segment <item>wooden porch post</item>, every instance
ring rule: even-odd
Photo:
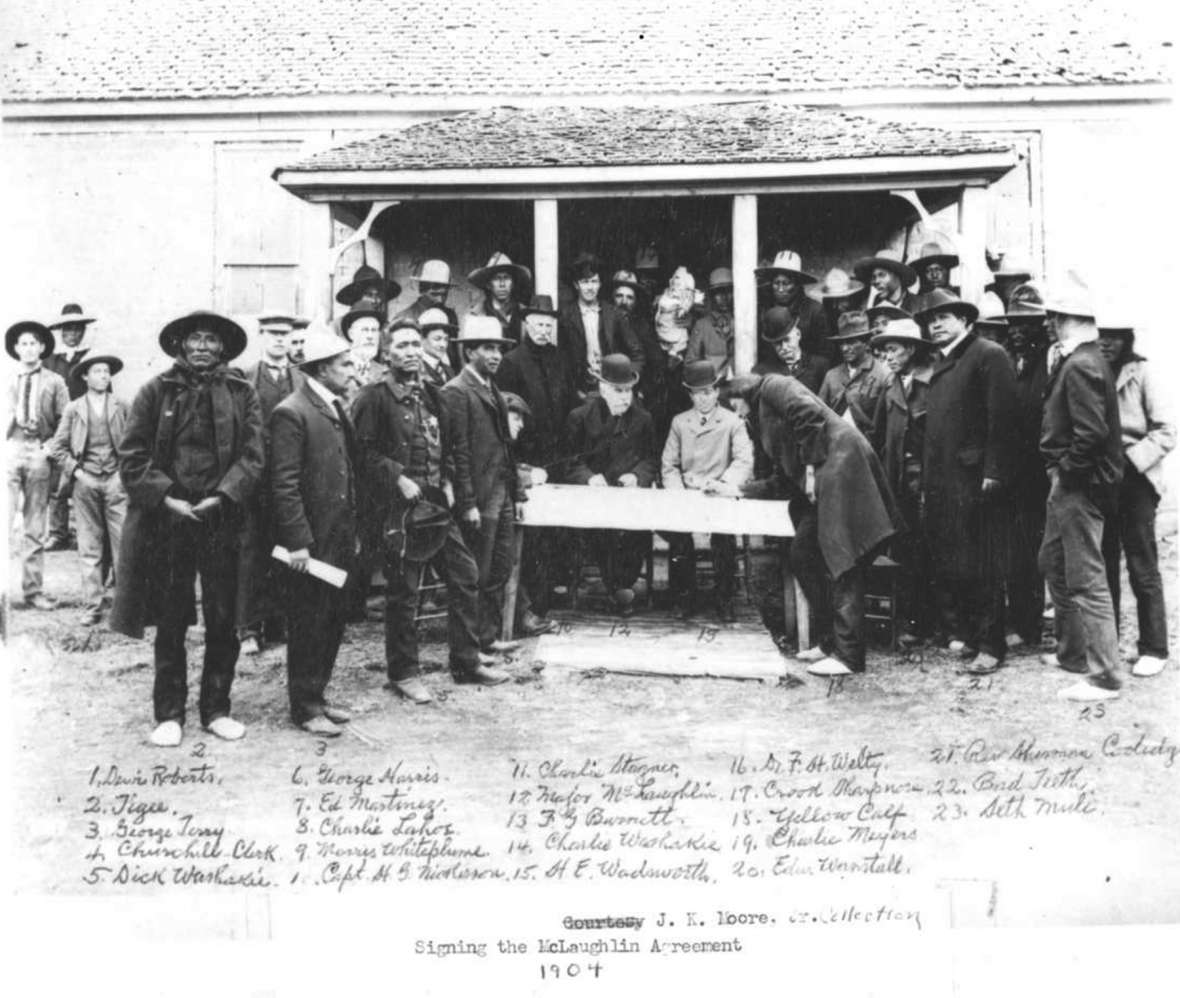
[[[754,271],[757,264],[758,230],[757,210],[758,202],[757,195],[739,194],[733,196],[732,217],[732,267],[734,278],[734,326],[735,330],[734,359],[735,374],[748,373],[756,363],[757,349],[757,293]]]
[[[314,321],[323,320],[325,306],[330,319],[332,294],[330,269],[325,265],[326,255],[330,250],[333,233],[331,205],[327,203],[308,202],[304,205],[300,231],[301,245],[299,264],[300,268],[295,306],[298,313]]]
[[[961,192],[958,205],[958,223],[959,233],[958,250],[960,258],[959,279],[962,297],[966,300],[975,303],[980,301],[988,274],[985,256],[988,220],[988,200],[986,188],[979,186],[965,186]]]
[[[534,207],[534,243],[535,251],[534,266],[535,294],[550,295],[556,304],[558,293],[558,202],[554,199],[538,199],[533,201]]]

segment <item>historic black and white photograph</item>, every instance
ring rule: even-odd
[[[282,997],[358,987],[407,994],[712,992],[764,974],[850,996],[1093,992],[1145,987],[1180,909],[1176,415],[1173,40],[1164,5],[1143,0],[678,0],[413,0],[47,0],[4,10],[6,588],[0,606],[7,676],[7,857],[24,992]],[[992,958],[1022,930],[1043,930],[1040,948]],[[269,971],[245,956],[253,943],[285,956]],[[163,947],[205,947],[181,963]]]

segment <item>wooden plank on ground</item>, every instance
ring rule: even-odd
[[[630,619],[551,615],[560,623],[557,630],[539,638],[533,658],[553,669],[578,671],[599,670],[632,674],[776,681],[786,673],[786,664],[767,632],[755,624],[716,625],[706,619],[686,624],[662,616],[637,617]]]

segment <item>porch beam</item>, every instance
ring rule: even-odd
[[[536,294],[549,295],[556,304],[558,296],[558,202],[554,199],[535,199],[534,204],[534,244],[535,250],[533,271]]]
[[[985,188],[964,187],[960,194],[958,209],[958,250],[960,261],[958,274],[962,297],[966,300],[977,304],[981,300],[987,274],[985,251],[988,227],[988,195]]]
[[[748,374],[756,362],[757,348],[757,291],[754,271],[757,265],[758,231],[758,197],[753,194],[738,194],[733,197],[732,212],[732,253],[734,328],[734,366],[736,374]]]

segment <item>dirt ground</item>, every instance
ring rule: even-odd
[[[260,830],[291,826],[291,788],[286,774],[321,751],[342,765],[377,766],[396,759],[423,760],[454,774],[470,820],[501,829],[509,788],[509,759],[580,759],[627,751],[723,769],[735,754],[814,753],[867,745],[885,754],[894,775],[931,785],[950,771],[935,760],[937,746],[974,739],[1009,748],[1030,735],[1042,746],[1084,746],[1095,752],[1087,777],[1100,805],[1095,815],[1032,822],[939,824],[934,804],[924,812],[918,867],[924,879],[1004,880],[998,919],[1011,923],[1152,921],[1176,916],[1180,884],[1174,829],[1180,814],[1180,764],[1163,755],[1107,757],[1098,748],[1113,734],[1126,746],[1138,733],[1165,747],[1179,742],[1180,670],[1174,665],[1155,679],[1130,679],[1122,697],[1096,712],[1059,702],[1054,694],[1072,678],[1040,664],[1033,654],[1020,655],[988,681],[956,675],[957,660],[943,652],[905,656],[873,650],[866,673],[835,689],[788,661],[794,680],[782,684],[601,674],[554,673],[535,658],[531,641],[509,666],[515,682],[495,689],[453,686],[445,670],[445,650],[435,629],[422,652],[427,681],[438,701],[427,708],[412,707],[390,695],[382,673],[365,668],[384,661],[381,623],[352,626],[332,679],[331,698],[355,711],[354,731],[323,749],[289,723],[282,649],[241,662],[233,691],[234,715],[249,727],[244,741],[228,745],[200,732],[193,717],[182,753],[189,761],[198,741],[223,778],[217,789],[200,788],[199,805]],[[8,653],[12,706],[18,843],[25,849],[17,887],[36,893],[79,893],[84,850],[82,803],[91,767],[116,763],[125,770],[161,762],[162,753],[145,742],[151,727],[152,644],[78,627],[80,593],[74,553],[49,554],[46,591],[62,600],[56,612],[15,611],[11,614]],[[1174,529],[1162,542],[1173,648],[1177,638],[1177,538]],[[1133,599],[1125,591],[1122,646],[1128,656],[1134,649]],[[200,629],[190,635],[190,664],[199,661]],[[728,863],[717,879],[729,883],[737,870]],[[1082,876],[1076,867],[1079,856],[1091,857]],[[753,626],[747,607],[740,626]]]

